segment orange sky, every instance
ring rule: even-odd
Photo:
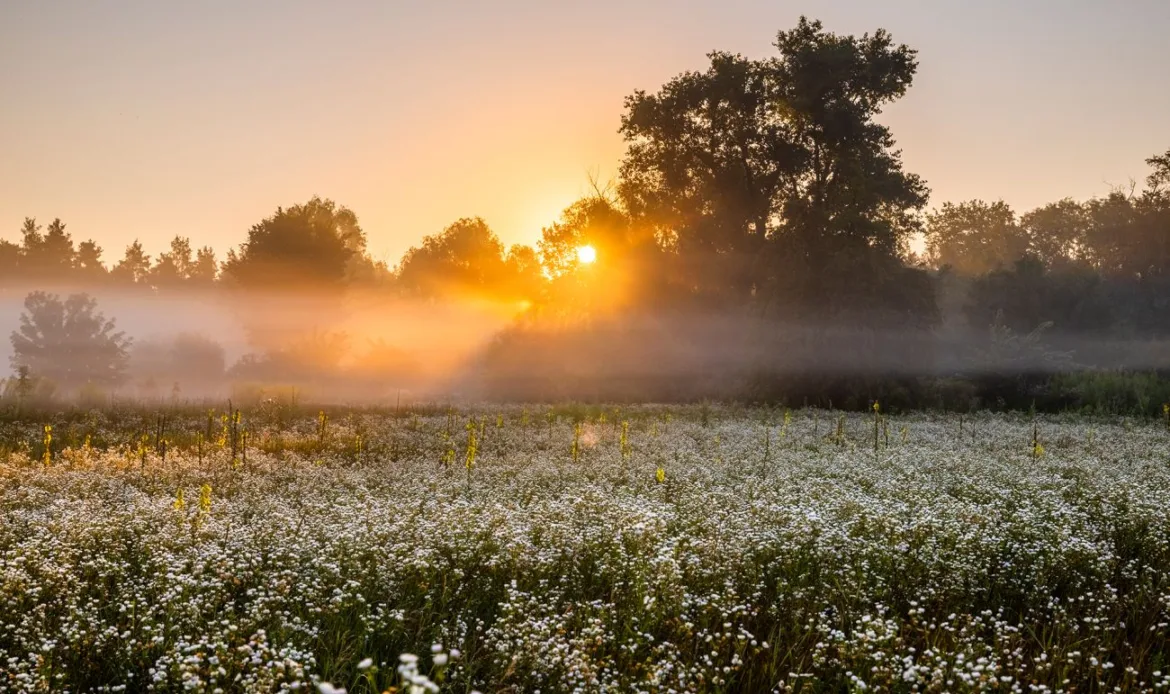
[[[638,88],[653,90],[679,71],[704,68],[706,52],[717,47],[763,57],[777,29],[792,27],[801,11],[823,19],[834,32],[859,33],[881,26],[920,51],[921,69],[909,96],[886,113],[910,170],[924,176],[933,190],[932,206],[947,200],[1002,197],[1022,210],[1063,196],[1088,197],[1146,175],[1143,159],[1170,146],[1170,52],[1166,51],[1170,3],[1163,0],[994,2],[845,0],[811,3],[757,0],[558,3],[512,0],[489,2],[354,0],[332,4],[270,0],[190,2],[5,0],[0,9],[0,236],[16,239],[23,216],[61,217],[77,239],[96,237],[111,263],[135,237],[156,253],[176,232],[223,252],[243,238],[249,225],[276,209],[320,193],[357,212],[376,256],[395,262],[406,248],[461,216],[482,215],[506,242],[532,242],[562,207],[587,190],[589,172],[612,178],[623,148],[617,132],[623,97]]]

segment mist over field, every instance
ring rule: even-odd
[[[1169,3],[824,1],[825,22],[799,15],[785,0],[535,2],[153,2],[105,0],[99,3],[0,2],[0,686],[0,692],[206,694],[653,694],[1074,693],[1170,691],[1170,155]]]
[[[0,239],[0,323],[10,372],[0,395],[8,401],[109,399],[360,402],[415,400],[646,401],[738,400],[865,409],[877,399],[897,408],[1118,408],[1151,413],[1170,396],[1162,378],[1170,321],[1170,151],[1148,154],[1143,182],[1018,211],[1003,200],[931,201],[931,184],[909,166],[884,109],[913,99],[920,54],[885,31],[837,34],[818,21],[803,18],[776,36],[769,58],[715,51],[704,65],[627,96],[615,124],[625,148],[613,180],[588,177],[586,192],[544,221],[535,244],[508,243],[481,217],[460,217],[443,228],[414,230],[411,247],[395,262],[376,259],[360,211],[317,194],[301,202],[277,201],[228,248],[186,235],[135,241],[118,250],[82,236],[86,221],[26,217],[13,240]]]
[[[361,291],[342,298],[273,293],[261,296],[239,296],[216,291],[145,293],[131,289],[106,288],[90,292],[106,316],[129,338],[127,380],[106,394],[129,399],[223,400],[228,398],[299,397],[323,403],[459,400],[682,400],[754,398],[827,403],[835,396],[825,390],[838,379],[884,380],[1038,378],[1097,369],[1156,372],[1170,367],[1170,351],[1162,338],[1130,339],[1090,333],[1054,333],[1028,344],[1026,335],[1015,335],[997,344],[966,325],[940,325],[930,330],[868,328],[857,324],[784,321],[748,312],[685,309],[660,314],[628,309],[618,314],[544,322],[528,302],[443,298],[407,298]],[[176,341],[196,336],[222,355],[201,367],[186,357],[167,356]],[[0,294],[0,330],[7,334],[18,328],[24,294],[7,290]],[[279,369],[257,367],[256,354],[286,351],[296,346],[296,362]],[[11,344],[5,344],[0,359],[12,361]]]

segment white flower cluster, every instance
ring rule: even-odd
[[[371,692],[510,691],[1170,691],[1170,434],[1161,423],[991,415],[866,415],[736,408],[580,408],[570,411],[484,407],[401,416],[359,412],[322,428],[314,416],[277,425],[254,421],[246,463],[215,442],[173,442],[166,457],[131,446],[140,429],[105,419],[92,438],[112,444],[56,452],[47,466],[34,444],[0,459],[0,691]],[[171,425],[202,433],[204,418]]]

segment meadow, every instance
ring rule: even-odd
[[[0,426],[0,690],[14,691],[668,692],[1163,691],[1170,687],[1170,433],[1166,420],[1022,414],[863,413],[722,406],[483,406],[308,410],[269,402],[241,413],[188,407],[11,414]]]

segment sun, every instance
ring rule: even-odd
[[[577,258],[580,263],[585,264],[593,264],[597,259],[597,253],[595,248],[591,245],[582,245],[577,248]]]

